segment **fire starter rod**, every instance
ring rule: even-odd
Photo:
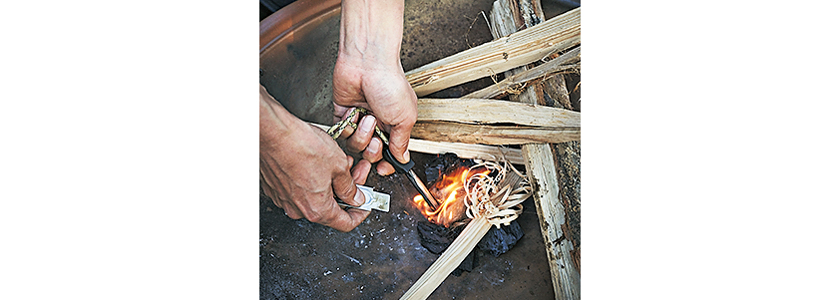
[[[392,165],[398,173],[406,174],[406,176],[409,180],[420,193],[427,204],[431,207],[433,211],[437,210],[437,205],[435,205],[436,201],[427,188],[411,168],[414,166],[413,160],[409,160],[409,162],[405,164],[399,163],[392,154],[389,149],[388,144],[384,144],[383,151],[383,158]]]
[[[378,126],[374,126],[375,132],[383,142],[383,153],[384,159],[392,165],[398,173],[406,174],[409,180],[420,193],[425,201],[433,210],[437,210],[436,199],[430,193],[423,183],[411,168],[415,165],[412,160],[405,164],[399,163],[392,154],[389,149],[389,142],[387,136],[380,130]],[[365,108],[355,107],[346,118],[333,125],[327,132],[334,139],[338,138],[347,125],[355,128],[358,126],[350,120],[357,114],[364,114],[368,112]]]

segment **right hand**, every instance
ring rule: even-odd
[[[355,134],[348,139],[348,148],[353,151],[360,152],[364,150],[363,157],[373,164],[382,159],[382,141],[373,136],[373,125],[378,124],[382,125],[383,129],[390,130],[390,140],[389,149],[396,159],[402,163],[406,163],[410,160],[408,145],[412,128],[416,121],[417,115],[417,97],[404,75],[402,68],[398,60],[394,63],[384,62],[370,62],[364,59],[340,53],[335,67],[333,79],[333,90],[336,121],[343,116],[353,107],[363,107],[368,109],[377,117],[367,116],[361,120]],[[377,166],[376,171],[381,175],[386,175],[394,172],[394,167],[382,160]]]
[[[400,49],[402,40],[404,0],[365,1],[361,0],[344,0],[341,4],[341,13],[339,51],[333,75],[333,92],[336,117],[342,117],[350,107],[363,107],[370,110],[376,117],[382,128],[390,132],[390,150],[398,162],[407,163],[410,159],[408,147],[411,130],[417,119],[416,95],[405,77],[400,60]],[[359,129],[361,134],[356,142],[352,136],[348,141],[349,150],[366,151],[363,155],[369,162],[374,163],[382,159],[382,141]],[[376,168],[378,174],[383,175],[394,173],[394,168],[388,162],[380,161]]]

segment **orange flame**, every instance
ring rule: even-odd
[[[430,189],[431,194],[437,199],[438,209],[433,211],[426,203],[421,195],[417,195],[412,199],[415,205],[430,222],[447,227],[460,220],[466,217],[466,207],[464,203],[466,192],[463,186],[463,182],[473,174],[478,173],[490,174],[490,170],[474,170],[471,173],[468,167],[460,167],[448,174],[444,174]],[[446,199],[442,201],[439,199]]]

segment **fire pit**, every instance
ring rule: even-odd
[[[429,223],[430,214],[413,200],[417,192],[403,176],[394,175],[383,178],[372,173],[365,184],[391,196],[390,213],[374,212],[359,226],[347,234],[303,220],[291,220],[267,198],[260,198],[260,294],[262,299],[399,299],[440,256],[424,248],[417,228]],[[328,124],[331,120],[330,101],[330,79],[337,52],[339,15],[334,8],[338,1],[299,0],[296,4],[300,7],[290,26],[276,32],[294,31],[294,38],[281,41],[261,53],[261,83],[289,110],[306,121]],[[546,299],[554,297],[546,253],[534,204],[531,200],[523,202],[523,212],[517,220],[524,235],[506,254],[496,257],[485,251],[475,251],[473,259],[479,262],[471,271],[460,276],[449,276],[428,299],[462,299],[466,298],[503,299],[517,298]],[[492,0],[470,1],[465,0],[435,1],[418,0],[406,2],[406,28],[402,50],[404,69],[409,70],[492,39],[486,27],[473,26],[472,18],[490,10]],[[448,215],[451,210],[444,207],[443,214],[431,212],[434,219],[449,224],[448,231],[458,227],[458,220]],[[426,165],[439,156],[412,152],[412,159],[419,165]],[[471,90],[468,84],[439,92],[444,96],[455,97]],[[473,89],[486,86],[493,82],[483,78]],[[444,193],[445,185],[437,190]]]
[[[427,218],[417,207],[413,199],[417,192],[403,176],[394,175],[383,177],[373,174],[368,177],[368,184],[376,190],[391,194],[391,213],[374,212],[357,228],[346,234],[305,220],[291,220],[267,198],[260,198],[260,290],[262,299],[283,299],[290,297],[297,299],[399,299],[440,256],[424,248],[417,230],[419,224],[430,224]],[[509,252],[497,257],[485,251],[476,251],[473,258],[477,263],[471,272],[447,278],[428,299],[468,299],[475,298],[498,299],[520,298],[535,299],[554,298],[545,251],[533,201],[524,202],[523,213],[517,220],[524,235]],[[437,156],[412,152],[412,159],[419,165],[426,164]]]
[[[434,158],[426,168],[427,177],[436,178],[429,184],[431,193],[436,199],[440,199],[436,210],[431,209],[419,194],[413,198],[414,206],[428,219],[428,223],[418,222],[417,227],[421,244],[432,253],[439,254],[446,250],[471,220],[467,213],[467,192],[463,184],[476,174],[491,175],[491,171],[486,168],[469,168],[476,163],[471,160],[459,159],[454,155],[448,154]],[[464,260],[452,274],[458,276],[463,271],[471,271],[477,264],[476,255],[477,251],[486,251],[497,257],[511,249],[524,234],[517,221],[513,220],[509,225],[502,227],[493,227]]]

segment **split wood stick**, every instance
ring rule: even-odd
[[[487,173],[475,173],[463,182],[466,193],[464,201],[467,207],[466,216],[473,219],[446,250],[400,299],[426,299],[465,258],[493,225],[497,226],[508,225],[522,213],[522,203],[532,195],[533,188],[524,176],[508,164],[501,165],[495,162],[484,162],[470,168],[470,172],[479,168],[497,173],[491,176]]]
[[[425,98],[417,100],[417,122],[447,121],[471,124],[482,124],[511,123],[521,125],[541,127],[580,127],[580,113],[571,110],[506,101],[462,98],[448,99],[430,99]]]
[[[417,122],[413,128],[411,134],[411,138],[435,141],[495,145],[518,145],[530,143],[555,143],[580,140],[580,127],[538,127],[516,126],[484,125],[467,124],[452,122]]]
[[[571,64],[576,60],[580,60],[580,47],[577,47],[546,63],[531,69],[506,78],[493,85],[487,87],[464,96],[463,98],[491,98],[505,93],[510,90],[515,90],[519,89],[523,86],[527,86],[529,81],[538,80],[552,76],[563,71],[575,68],[580,68],[580,64]]]
[[[479,216],[471,221],[447,249],[429,268],[418,280],[400,299],[407,300],[426,299],[444,280],[453,271],[458,267],[465,258],[490,229],[492,225],[485,217]]]
[[[556,299],[573,300],[580,299],[580,273],[572,267],[569,249],[569,241],[563,238],[561,224],[565,224],[565,213],[560,197],[555,158],[550,146],[547,142],[522,145],[523,156],[526,160],[526,169],[531,183],[535,185],[534,201],[536,205],[541,231],[545,244]],[[511,17],[517,2],[526,0],[495,0],[491,20],[499,18]],[[511,95],[511,100],[524,103],[537,104],[538,100],[534,87],[526,87],[525,92],[517,95]],[[516,32],[516,18],[513,22],[502,22],[490,23],[496,29],[491,32],[504,35]],[[494,37],[499,39],[502,35]]]
[[[455,153],[459,158],[470,159],[476,159],[497,161],[502,160],[508,160],[511,164],[524,165],[524,161],[520,149],[504,147],[475,144],[470,144],[449,142],[431,141],[419,139],[410,139],[409,146],[409,150],[422,153],[435,154]]]
[[[506,160],[513,164],[520,165],[525,164],[520,149],[476,144],[470,144],[449,142],[431,141],[419,139],[410,139],[409,146],[409,151],[432,154],[436,154],[455,153],[459,158],[470,159],[476,159],[497,161],[500,160]],[[313,123],[308,123],[325,131],[329,129],[329,126]]]
[[[526,159],[526,169],[532,183],[536,185],[534,196],[536,208],[542,234],[546,249],[556,299],[580,299],[580,274],[573,267],[571,263],[571,254],[567,251],[569,247],[569,240],[563,238],[561,225],[565,223],[565,212],[560,198],[555,159],[549,144],[542,143],[523,145],[523,154]]]
[[[418,96],[424,96],[437,91],[476,79],[501,73],[507,70],[533,62],[544,58],[550,54],[564,51],[580,43],[580,9],[578,8],[538,25],[505,37],[459,53],[413,70],[406,73],[406,78],[413,88]]]

